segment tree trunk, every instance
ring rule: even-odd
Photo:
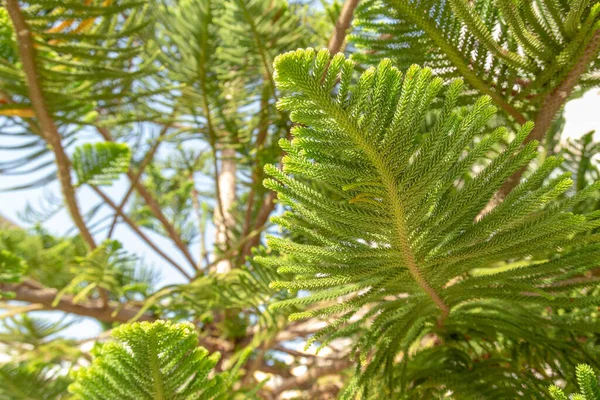
[[[231,148],[224,148],[221,153],[221,167],[219,173],[218,180],[220,192],[220,196],[219,200],[220,206],[215,207],[214,218],[214,224],[216,229],[215,246],[222,251],[226,251],[228,244],[231,229],[235,226],[235,219],[231,212],[231,209],[235,200],[236,176],[237,166],[235,156],[235,150]],[[218,273],[228,273],[232,268],[232,264],[231,259],[224,259],[215,264],[214,271]]]

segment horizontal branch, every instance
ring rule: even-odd
[[[5,292],[14,292],[14,298],[10,299],[41,305],[43,310],[54,310],[94,318],[100,321],[111,323],[116,322],[124,323],[129,321],[138,314],[139,309],[125,304],[111,303],[105,306],[102,300],[90,300],[79,303],[75,303],[71,296],[63,296],[55,307],[52,304],[56,297],[58,290],[51,288],[45,288],[34,282],[27,281],[19,284],[12,284],[0,283],[0,291]],[[148,314],[143,314],[137,319],[140,321],[153,321],[157,319],[153,316]]]

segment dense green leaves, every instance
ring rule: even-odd
[[[14,364],[10,363],[0,365],[0,397],[5,400],[59,400],[68,398],[66,390],[71,380],[60,371],[50,365],[45,365],[39,362],[35,364],[29,363]]]
[[[112,335],[117,341],[105,343],[97,351],[96,356],[91,366],[77,371],[76,379],[70,388],[76,399],[89,400],[96,399],[100,400],[109,399],[153,400],[204,399],[225,398],[223,379],[220,375],[208,377],[219,358],[218,354],[209,355],[207,350],[198,346],[198,336],[192,325],[188,323],[174,324],[162,321],[153,323],[144,322],[121,326],[113,331]]]
[[[74,293],[73,302],[77,303],[89,297],[96,291],[105,291],[116,298],[133,298],[135,294],[149,295],[153,277],[151,273],[144,273],[144,265],[136,265],[135,257],[130,256],[122,249],[122,245],[114,240],[106,240],[86,256],[76,258],[71,265],[71,271],[75,277],[57,294],[54,300],[54,305],[58,303],[65,293]],[[136,268],[142,272],[136,273]]]
[[[53,236],[43,229],[39,228],[29,231],[14,229],[0,230],[0,251],[6,252],[22,259],[27,267],[23,275],[35,280],[48,287],[61,288],[71,280],[70,267],[75,263],[77,258],[86,255],[85,245],[80,237],[66,239]]]
[[[600,4],[590,0],[47,0],[6,1],[10,16],[0,7],[0,137],[0,174],[17,189],[42,187],[56,179],[57,161],[65,200],[85,240],[72,229],[59,238],[39,226],[63,228],[64,204],[51,184],[42,203],[30,204],[16,226],[0,218],[0,345],[0,398],[161,399],[259,398],[428,399],[547,399],[552,395],[567,397],[549,384],[576,391],[573,371],[581,362],[600,369],[600,273],[600,185],[593,135],[559,144],[563,123],[556,118],[566,100],[599,82]],[[577,370],[583,396],[598,390],[592,371]],[[292,50],[329,44],[339,43],[349,57],[311,50]],[[86,324],[97,318],[100,336],[75,326],[82,316]],[[526,171],[520,183],[507,197],[505,184],[517,181],[515,171]],[[503,203],[488,203],[501,186]],[[137,318],[161,322],[119,325]],[[540,155],[533,139],[547,140]],[[171,276],[170,264],[186,277]],[[353,29],[341,30],[353,18]],[[141,241],[130,241],[129,230]]]
[[[596,157],[600,152],[600,144],[593,140],[594,130],[587,133],[578,139],[568,138],[565,143],[560,154],[565,160],[562,168],[571,173],[574,178],[575,184],[573,188],[577,192],[583,190],[593,182],[600,180],[600,169],[597,163]],[[598,209],[600,205],[597,198],[589,198],[578,205],[575,211],[592,211]]]
[[[0,282],[15,282],[19,281],[26,269],[26,265],[24,260],[16,255],[6,250],[0,250]]]
[[[573,394],[571,397],[572,400],[595,400],[600,399],[600,384],[598,383],[598,379],[594,370],[588,365],[582,364],[577,366],[576,373],[577,377],[577,381],[581,390],[581,394]],[[568,398],[563,391],[563,390],[556,386],[550,386],[550,394],[554,400],[568,400]]]
[[[573,297],[573,290],[594,284],[569,281],[595,266],[600,253],[595,237],[579,235],[600,226],[597,213],[578,215],[563,211],[593,194],[599,184],[595,184],[573,197],[559,198],[573,184],[568,174],[557,175],[544,183],[559,162],[551,156],[499,205],[481,217],[477,217],[504,180],[536,156],[536,142],[520,145],[533,126],[526,123],[496,157],[490,152],[508,133],[504,127],[486,133],[485,126],[496,110],[486,96],[466,111],[455,107],[463,84],[457,80],[446,86],[442,109],[432,129],[417,141],[424,114],[433,105],[443,87],[441,79],[432,77],[432,70],[410,67],[404,76],[386,60],[363,73],[356,83],[352,83],[353,64],[340,54],[330,59],[328,52],[309,49],[284,54],[275,60],[275,81],[287,95],[278,106],[291,112],[294,140],[280,142],[286,153],[281,171],[270,165],[265,169],[274,178],[266,180],[264,185],[278,192],[278,199],[292,210],[274,221],[303,238],[301,242],[279,237],[269,237],[269,246],[287,255],[281,258],[261,260],[295,276],[294,280],[273,282],[272,287],[311,291],[309,296],[276,303],[272,307],[317,303],[308,311],[290,315],[292,319],[336,315],[334,322],[314,336],[310,342],[324,342],[347,335],[353,336],[359,326],[366,328],[356,343],[363,361],[369,358],[357,387],[364,385],[384,364],[389,374],[396,355],[403,354],[428,335],[465,335],[486,341],[541,340],[540,326],[569,324],[568,320],[543,313],[544,307],[580,307],[600,304],[598,296]],[[462,352],[466,358],[477,356],[467,349],[450,343],[420,352],[402,379],[414,379],[433,366],[423,357],[437,357],[437,368],[449,368],[455,356],[441,357],[445,352]],[[326,197],[305,183],[305,178],[329,187],[339,200]],[[490,159],[470,180],[462,176],[484,156]],[[577,251],[553,254],[566,245],[577,246]],[[562,344],[545,342],[548,349]],[[507,263],[521,261],[519,268]],[[457,383],[453,390],[465,390]],[[536,321],[535,327],[523,321]],[[573,332],[585,328],[573,326]],[[402,362],[411,364],[411,356]]]
[[[158,87],[150,77],[154,72],[154,54],[149,53],[148,43],[141,39],[153,22],[147,12],[146,1],[130,0],[103,1],[93,0],[84,2],[77,0],[57,1],[37,1],[19,2],[24,22],[30,29],[35,50],[34,55],[39,85],[43,93],[44,102],[63,140],[61,145],[68,150],[75,146],[82,126],[107,126],[114,130],[123,125],[146,120],[156,115],[152,109],[156,95],[165,91],[166,87]],[[1,158],[0,169],[1,174],[26,176],[14,189],[41,187],[56,179],[54,160],[37,120],[29,94],[22,63],[19,59],[13,26],[2,7],[0,35],[0,105],[2,149],[18,152],[18,157]]]
[[[32,31],[36,46],[37,64],[41,76],[45,98],[55,119],[60,122],[91,123],[97,119],[110,120],[113,124],[118,120],[131,120],[132,115],[142,116],[144,107],[140,105],[137,110],[131,108],[126,113],[126,108],[136,99],[152,95],[153,90],[144,85],[133,85],[134,81],[150,74],[152,57],[147,55],[144,43],[134,39],[153,21],[148,18],[145,2],[134,0],[124,0],[105,2],[98,0],[89,1],[85,4],[78,0],[56,1],[39,0],[23,3],[22,12],[26,22]],[[19,64],[11,64],[4,61],[0,65],[0,83],[5,93],[20,99],[27,93],[23,74],[19,70]],[[118,116],[109,114],[117,108],[121,111]],[[135,61],[142,54],[144,59]],[[9,28],[4,24],[3,31]]]
[[[76,149],[73,155],[73,167],[76,173],[78,180],[78,185],[88,184],[93,185],[108,185],[118,178],[120,174],[124,173],[128,170],[131,154],[129,147],[125,144],[109,142],[102,142],[92,144],[88,143],[81,146]]]
[[[531,119],[542,105],[543,96],[556,87],[574,67],[591,43],[600,26],[600,4],[593,1],[567,1],[545,0],[540,1],[480,0],[475,1],[461,0],[438,1],[430,0],[368,0],[361,3],[357,11],[356,32],[351,39],[361,51],[353,56],[361,62],[373,64],[386,57],[392,59],[399,68],[404,69],[414,63],[432,68],[436,75],[448,78],[459,76],[480,93],[490,95],[500,107],[514,117],[520,113]],[[600,67],[591,56],[591,64],[585,68],[581,83],[588,87],[598,82],[593,73]]]
[[[0,8],[0,59],[6,60],[10,62],[14,62],[16,58],[17,53],[16,48],[16,44],[14,39],[13,32],[8,13],[5,8]]]

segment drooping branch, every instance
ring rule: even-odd
[[[498,91],[492,90],[488,82],[483,79],[476,73],[472,69],[471,65],[465,61],[464,57],[460,50],[443,34],[431,20],[421,19],[411,19],[412,21],[423,30],[441,52],[445,53],[448,59],[461,74],[466,82],[482,94],[490,96],[498,107],[499,107],[516,121],[521,124],[527,122],[525,116],[512,104],[507,101]],[[416,15],[415,10],[409,2],[397,0],[392,3],[403,15],[412,16]]]
[[[33,304],[38,304],[42,306],[44,310],[55,310],[78,315],[94,318],[107,323],[118,322],[126,323],[138,314],[139,309],[125,304],[119,304],[111,302],[106,306],[102,300],[90,300],[76,304],[70,296],[62,296],[56,307],[52,305],[58,292],[56,289],[46,288],[33,281],[26,281],[19,284],[14,284],[0,283],[0,291],[14,292],[14,300],[26,302]],[[153,321],[158,318],[148,314],[143,314],[137,319],[141,321]]]
[[[17,0],[7,0],[7,9],[17,34],[17,42],[26,79],[31,102],[41,129],[42,136],[50,146],[55,156],[59,181],[68,210],[75,224],[83,238],[92,250],[97,246],[85,223],[78,206],[74,188],[71,180],[70,161],[62,145],[61,138],[57,128],[48,109],[38,77],[39,75],[36,63],[36,50],[33,43],[31,31],[21,11]]]

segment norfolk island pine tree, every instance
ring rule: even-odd
[[[561,395],[550,384],[566,385],[574,393],[577,363],[596,365],[596,291],[598,203],[593,139],[559,145],[562,105],[598,83],[598,5],[587,1],[388,1],[338,2],[312,8],[282,1],[132,2],[6,2],[2,39],[2,134],[22,140],[9,151],[28,151],[23,160],[2,162],[3,174],[20,173],[43,165],[47,175],[23,186],[42,185],[56,179],[63,200],[24,214],[25,220],[43,222],[55,208],[66,208],[78,232],[58,238],[42,228],[24,229],[7,221],[2,224],[2,290],[6,305],[4,337],[15,358],[2,367],[6,398],[277,398],[290,391],[301,398],[440,398],[546,398]],[[44,308],[98,319],[113,339],[100,338],[91,356],[60,335],[63,325],[44,321],[34,314]],[[156,286],[138,258],[119,239],[117,226],[127,226],[161,259],[160,268],[174,268],[186,281],[182,285]],[[123,177],[130,181],[116,200],[109,186]],[[77,200],[85,189],[96,195],[93,208]],[[289,347],[293,339],[303,339],[310,348]],[[297,377],[289,371],[298,364],[308,370]],[[594,386],[579,382],[584,396]],[[96,136],[87,144],[81,137],[89,132]],[[328,51],[294,49],[329,46]]]

